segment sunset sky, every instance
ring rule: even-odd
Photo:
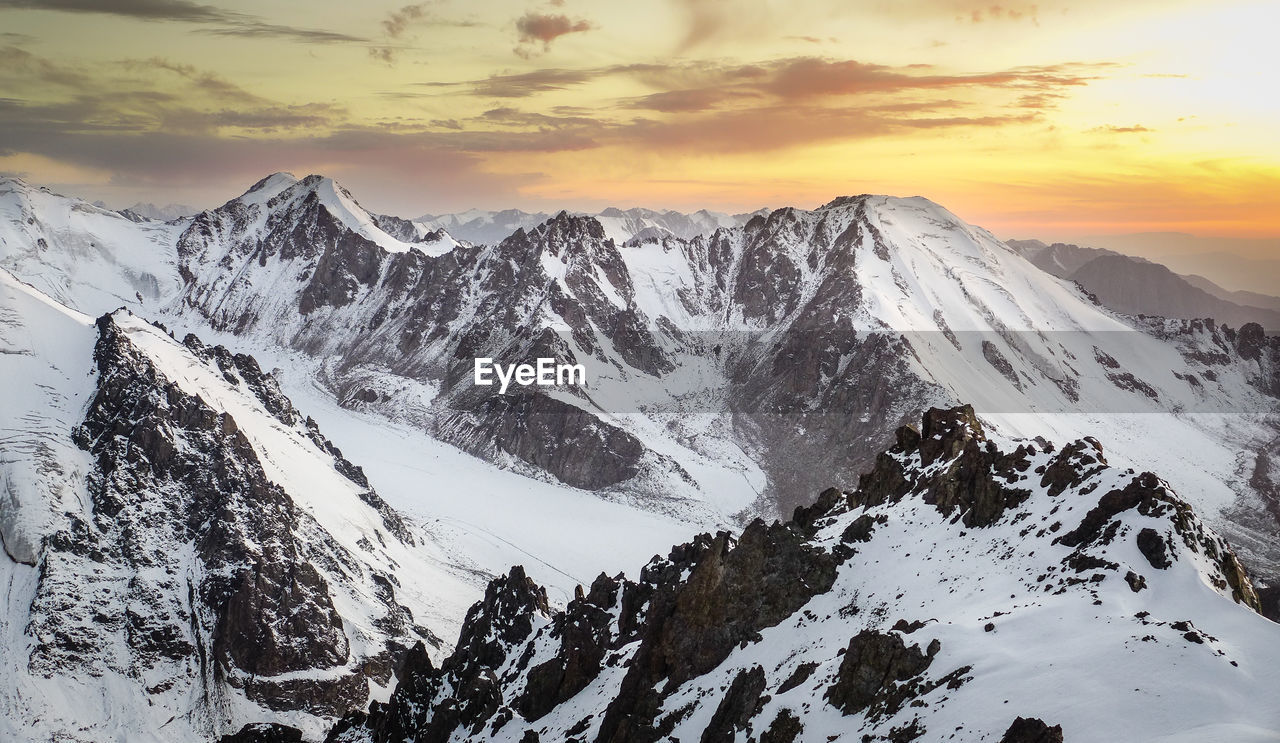
[[[0,171],[119,207],[141,200],[215,206],[273,170],[334,175],[371,209],[405,216],[478,208],[587,209],[613,205],[744,211],[764,206],[816,206],[838,195],[870,192],[927,196],[1004,237],[1064,237],[1149,231],[1182,231],[1204,236],[1280,238],[1280,22],[1277,2],[1055,0],[993,4],[953,0],[705,0],[489,2],[232,2],[206,5],[192,0],[0,0]]]

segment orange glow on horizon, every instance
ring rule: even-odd
[[[271,171],[324,172],[341,178],[369,208],[410,217],[469,208],[584,209],[616,205],[743,212],[765,206],[815,206],[839,195],[868,192],[926,196],[1004,237],[1051,237],[1152,231],[1246,238],[1280,237],[1280,99],[1271,93],[1280,50],[1271,40],[1280,7],[1269,2],[991,3],[945,0],[852,5],[834,0],[661,0],[642,8],[616,1],[543,6],[449,0],[407,7],[399,0],[354,6],[321,0],[302,13],[228,1],[194,19],[132,16],[129,4],[85,11],[0,8],[0,170],[121,207],[138,200],[214,205]]]

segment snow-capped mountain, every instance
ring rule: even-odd
[[[237,223],[235,203],[201,216],[179,240],[180,262],[189,268],[181,298],[183,318],[197,312],[213,328],[330,360],[327,384],[350,406],[421,424],[436,437],[482,457],[698,523],[728,523],[735,514],[785,512],[819,486],[816,473],[850,482],[897,425],[930,405],[972,401],[1002,435],[1017,435],[1029,421],[1062,437],[1096,435],[1111,442],[1114,456],[1161,469],[1216,522],[1225,513],[1253,514],[1222,525],[1268,573],[1280,564],[1268,538],[1266,493],[1253,474],[1277,435],[1265,415],[1275,410],[1276,343],[1256,333],[1197,322],[1142,322],[1101,309],[1074,285],[1048,276],[990,235],[923,199],[843,198],[811,212],[785,208],[707,237],[618,244],[596,219],[563,214],[491,246],[392,250],[297,211],[315,180],[307,179],[264,203],[270,215]],[[515,360],[548,356],[585,363],[591,383],[585,388],[530,396],[484,396],[470,385],[470,360],[478,355]]]
[[[0,176],[0,268],[9,270],[60,303],[98,313],[124,305],[155,307],[172,298],[180,286],[174,244],[184,225],[152,222],[137,223],[118,213],[31,186],[16,178]]]
[[[636,238],[655,239],[670,236],[686,239],[709,235],[719,229],[740,226],[757,214],[767,214],[768,210],[732,215],[706,210],[699,210],[688,214],[670,210],[661,211],[642,208],[619,209],[612,207],[594,214],[576,213],[577,216],[594,216],[604,229],[607,236],[620,244]],[[414,221],[427,229],[443,229],[458,238],[477,244],[495,244],[522,228],[528,230],[550,219],[554,214],[542,212],[531,213],[513,209],[498,211],[469,210],[465,212],[435,216],[426,214]]]
[[[419,217],[413,221],[430,229],[443,229],[463,240],[476,244],[494,244],[518,230],[534,227],[553,215],[541,212],[531,213],[516,209],[493,211],[472,209],[459,213],[436,215],[427,214]]]
[[[154,275],[171,265],[172,275],[158,282],[169,301],[157,314],[171,327],[217,335],[217,341],[300,371],[283,376],[288,390],[307,395],[317,382],[348,410],[390,419],[523,475],[587,491],[686,524],[718,529],[755,514],[786,513],[831,478],[848,485],[898,426],[926,407],[972,401],[997,437],[1046,431],[1061,439],[1093,435],[1106,442],[1114,459],[1159,470],[1235,542],[1260,576],[1279,577],[1270,461],[1280,444],[1275,425],[1278,346],[1252,325],[1238,330],[1199,321],[1138,320],[1102,308],[1076,286],[1048,275],[989,234],[926,200],[869,196],[840,198],[816,210],[781,209],[707,236],[617,242],[598,219],[561,214],[492,245],[472,245],[439,231],[420,243],[397,239],[331,179],[276,174],[224,205],[187,222],[169,254],[153,258]],[[498,397],[471,386],[471,359],[483,355],[515,361],[544,355],[584,363],[590,382],[579,388]]]
[[[450,637],[475,590],[471,566],[456,563],[382,501],[365,478],[280,391],[252,358],[205,346],[191,335],[181,342],[125,310],[94,320],[59,305],[0,270],[0,374],[3,378],[0,537],[7,559],[0,560],[5,599],[2,612],[0,738],[96,741],[203,740],[238,729],[244,720],[274,717],[315,733],[331,718],[388,688],[404,651],[420,641],[440,648],[437,632]]]
[[[10,576],[5,673],[19,680],[7,706],[41,710],[49,734],[80,730],[87,739],[165,738],[165,721],[179,738],[227,732],[254,720],[285,722],[315,734],[336,714],[387,694],[396,662],[419,637],[430,640],[411,663],[458,668],[484,628],[455,631],[487,580],[517,563],[548,592],[529,616],[533,626],[600,571],[634,573],[649,556],[700,531],[738,531],[754,518],[786,514],[829,485],[851,490],[899,428],[927,409],[973,402],[986,438],[1010,451],[1025,437],[1101,441],[1115,470],[1151,470],[1232,543],[1265,597],[1280,577],[1275,459],[1279,456],[1280,343],[1258,327],[1131,317],[1099,305],[1078,286],[1048,274],[993,237],[923,198],[844,197],[814,210],[780,209],[688,237],[624,212],[596,217],[560,213],[494,240],[470,240],[441,225],[372,214],[331,178],[274,174],[224,205],[173,223],[139,222],[8,179],[0,182],[0,265],[31,286],[5,278],[4,362],[22,382],[0,393],[5,410],[3,532]],[[499,394],[471,382],[477,356],[513,362],[549,357],[586,367],[586,384]],[[73,687],[57,673],[80,638],[108,676]],[[59,576],[99,575],[104,605],[125,607],[123,621],[93,614],[96,600]],[[234,652],[227,643],[227,606],[253,642]],[[213,488],[192,473],[224,471],[248,490]],[[103,712],[68,712],[77,693],[97,693]],[[240,603],[236,579],[260,564],[266,572]],[[64,652],[46,667],[25,668],[42,643]],[[1221,564],[1197,567],[1203,580],[1242,581]],[[142,724],[116,729],[109,711],[122,705]],[[226,553],[205,549],[223,527],[236,533]],[[992,526],[990,550],[1017,540]],[[1049,467],[1048,451],[1014,455]],[[66,565],[42,584],[42,565]],[[171,327],[180,343],[143,320]],[[880,544],[916,542],[904,533]],[[290,624],[285,606],[307,619]]]
[[[138,202],[118,212],[136,221],[143,219],[166,222],[178,220],[199,213],[200,209],[182,204],[171,203],[160,206],[147,202]],[[94,204],[101,206],[98,202]]]
[[[971,408],[927,411],[921,429],[904,427],[853,492],[831,489],[785,524],[754,521],[739,535],[703,535],[648,564],[635,580],[602,574],[562,611],[551,611],[544,592],[518,568],[490,584],[484,599],[469,611],[455,654],[436,666],[421,651],[412,656],[390,701],[344,719],[326,739],[332,743],[388,743],[413,740],[646,742],[664,740],[857,741],[1235,741],[1272,741],[1280,724],[1280,699],[1269,692],[1280,679],[1280,627],[1256,614],[1257,598],[1233,552],[1160,477],[1109,466],[1099,443],[1086,438],[1058,448],[1041,440],[1003,451],[987,439]]]

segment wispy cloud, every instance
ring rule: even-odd
[[[992,21],[1027,21],[1035,25],[1039,25],[1039,7],[1035,5],[1010,6],[998,4],[984,4],[972,8],[965,14],[957,16],[958,20],[974,23],[980,23]]]
[[[526,73],[496,75],[462,84],[467,86],[477,95],[502,98],[512,98],[525,97],[539,93],[561,90],[591,81],[606,73],[592,69],[575,70],[569,69],[547,68]]]
[[[1016,105],[1028,109],[1046,110],[1055,106],[1069,88],[1084,86],[1112,67],[1107,64],[1070,64],[1028,67],[967,74],[942,74],[927,65],[890,66],[817,57],[796,57],[755,63],[728,65],[705,61],[619,65],[577,69],[547,68],[456,83],[422,83],[434,87],[461,87],[480,97],[519,98],[576,87],[611,76],[629,76],[659,91],[622,102],[623,107],[670,113],[710,110],[728,104],[752,105],[756,100],[798,101],[950,90],[994,90],[1017,94]]]
[[[433,6],[440,5],[440,0],[426,0],[428,1],[403,6],[387,15],[381,22],[383,30],[383,40],[369,47],[369,53],[372,58],[388,65],[393,65],[397,60],[400,52],[406,48],[410,29],[415,26],[445,26],[455,28],[471,28],[481,25],[478,21],[462,18],[448,18],[432,10]]]
[[[0,0],[0,9],[40,10],[73,13],[108,15],[154,22],[178,22],[207,25],[197,30],[202,33],[250,38],[283,38],[309,43],[363,42],[363,38],[344,33],[268,23],[255,16],[183,0]]]
[[[1121,126],[1111,125],[1105,125],[1088,129],[1089,133],[1112,134],[1147,133],[1155,131],[1141,125]]]

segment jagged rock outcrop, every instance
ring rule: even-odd
[[[264,728],[236,733],[244,740],[289,739],[269,721],[285,718],[315,734],[346,710],[366,704],[372,685],[388,684],[399,659],[415,641],[440,642],[416,620],[400,589],[418,597],[420,576],[394,574],[397,567],[422,570],[409,526],[374,493],[364,475],[298,411],[253,359],[188,338],[184,344],[124,311],[91,320],[51,309],[39,321],[54,332],[48,342],[91,342],[80,368],[67,366],[41,384],[63,396],[84,396],[78,425],[56,433],[67,440],[68,469],[53,473],[77,498],[59,501],[29,487],[10,491],[26,529],[44,531],[27,574],[7,577],[26,587],[9,598],[9,611],[24,617],[20,625],[5,625],[17,640],[5,650],[7,661],[25,670],[7,679],[6,707],[31,711],[35,734],[76,741],[108,737],[107,728],[141,738],[163,734],[179,740],[213,739],[261,719]],[[108,720],[64,704],[61,700],[100,683]],[[82,363],[79,349],[66,349],[64,363]]]
[[[930,409],[924,414],[922,433],[908,426],[898,430],[896,446],[877,458],[874,468],[860,478],[858,491],[850,499],[855,505],[874,506],[897,500],[910,492],[925,489],[924,501],[934,505],[946,516],[954,514],[968,527],[988,526],[1000,519],[1006,509],[1014,507],[1029,495],[1028,490],[1011,486],[1027,468],[1026,451],[1021,448],[1010,454],[1003,454],[987,443],[982,427],[972,407],[967,405],[952,410]],[[902,459],[915,454],[926,467],[940,460],[948,462],[946,467],[923,477],[909,471]]]
[[[1009,709],[1036,710],[1052,690],[1072,689],[1082,712],[1070,719],[1070,729],[1091,740],[1120,721],[1141,740],[1157,740],[1169,729],[1160,714],[1208,730],[1233,728],[1243,715],[1265,730],[1275,707],[1246,675],[1227,675],[1240,700],[1225,707],[1180,704],[1192,686],[1219,682],[1168,661],[1172,654],[1198,667],[1244,669],[1255,652],[1274,657],[1280,630],[1255,613],[1258,599],[1230,549],[1156,476],[1108,468],[1097,441],[1074,442],[1060,448],[1029,441],[1006,453],[988,439],[970,407],[928,410],[920,430],[905,426],[855,492],[829,489],[786,524],[754,522],[739,537],[702,535],[648,564],[636,581],[602,576],[554,615],[520,569],[495,582],[470,617],[457,652],[438,671],[426,663],[406,675],[388,703],[349,717],[329,736],[331,743],[466,740],[649,742],[664,740],[821,740],[851,733],[866,741],[907,742],[939,734],[959,740],[1062,741],[1064,728],[1027,715],[1009,724]],[[1189,619],[1185,590],[1196,586],[1198,615]],[[1150,561],[1152,534],[1169,564]],[[1189,661],[1183,647],[1204,648]]]
[[[253,723],[245,725],[238,733],[222,736],[217,743],[302,743],[303,738],[301,730],[289,726],[272,723]]]
[[[864,630],[851,640],[843,656],[835,682],[828,690],[827,697],[833,705],[846,714],[863,712],[874,706],[882,707],[886,713],[892,714],[899,710],[909,694],[902,684],[918,676],[928,669],[940,646],[936,642],[925,651],[916,645],[907,647],[900,635]]]
[[[1055,725],[1051,727],[1039,719],[1018,717],[1010,726],[1001,739],[999,743],[1063,743],[1063,732],[1061,726]]]

